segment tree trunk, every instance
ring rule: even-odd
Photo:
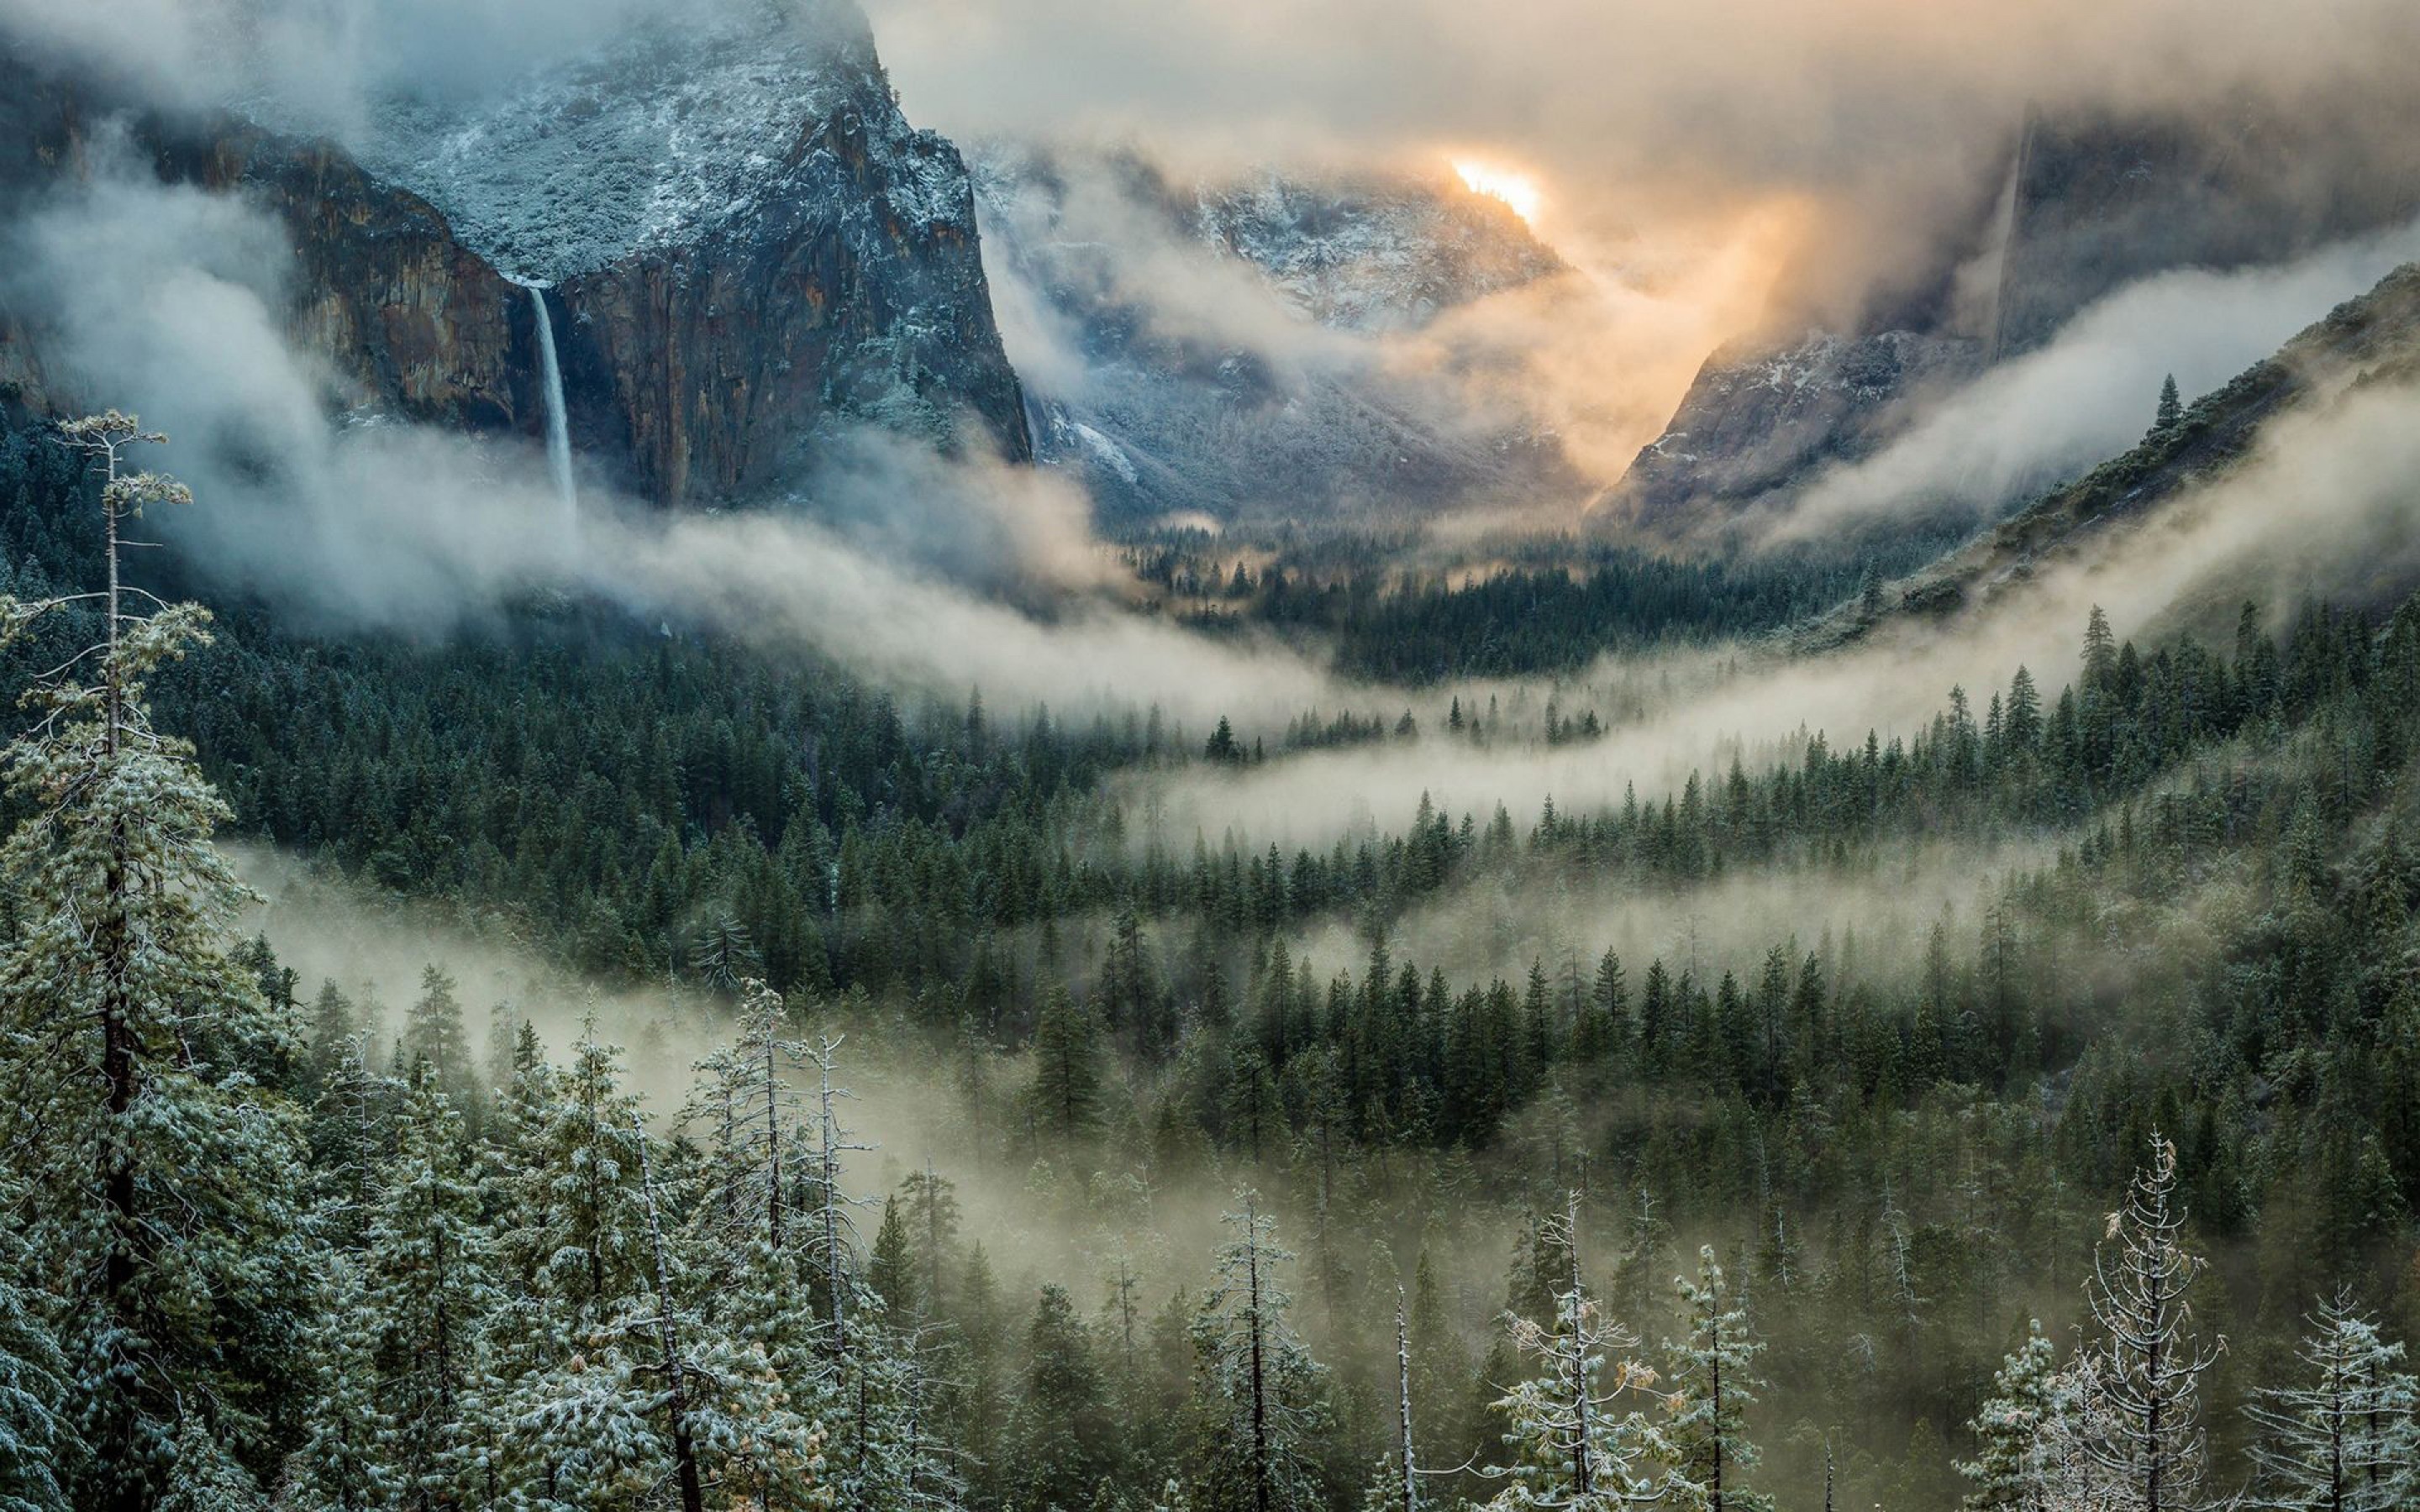
[[[702,1481],[687,1414],[685,1370],[679,1352],[677,1331],[662,1235],[652,1181],[644,1129],[634,1112],[631,1124],[638,1137],[643,1194],[647,1217],[659,1315],[659,1343],[667,1386],[666,1411],[683,1512],[705,1512]]]
[[[764,1053],[765,1096],[768,1150],[768,1236],[771,1245],[778,1250],[782,1242],[782,1175],[777,1102],[778,1082],[772,1025],[768,1017]]]
[[[132,888],[129,839],[122,820],[113,824],[102,880],[103,905],[93,934],[101,970],[100,1023],[104,1107],[99,1173],[109,1234],[101,1271],[106,1313],[136,1338],[141,1334],[125,1316],[136,1273],[135,1237],[139,1231],[136,1170],[121,1134],[137,1093],[137,1047],[132,1021],[130,893]],[[109,486],[118,478],[115,448],[110,451],[104,509],[107,579],[105,658],[103,665],[103,780],[113,772],[120,752],[123,702],[119,656],[119,518]],[[144,1475],[123,1463],[111,1480],[113,1512],[145,1506]],[[100,1446],[104,1465],[132,1446],[104,1441]],[[132,1416],[131,1404],[122,1404],[116,1424],[125,1424]]]
[[[1250,1414],[1256,1512],[1270,1512],[1271,1493],[1268,1457],[1263,1328],[1256,1232],[1249,1237],[1247,1253],[1249,1302]],[[1256,1220],[1248,1208],[1248,1225]]]
[[[1711,1396],[1714,1417],[1713,1458],[1710,1504],[1711,1512],[1723,1512],[1723,1474],[1725,1452],[1721,1382],[1720,1351],[1722,1346],[1720,1322],[1718,1318],[1715,1324],[1714,1348],[1710,1370]]]
[[[1417,1512],[1416,1473],[1414,1452],[1408,1331],[1403,1290],[1399,1284],[1397,1311],[1399,1385],[1399,1423],[1401,1452],[1402,1512]]]

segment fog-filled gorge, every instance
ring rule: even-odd
[[[1086,0],[715,0],[712,6],[0,0],[0,1506],[14,1511],[1611,1512],[1612,1508],[2396,1511],[2420,1489],[2420,953],[2419,162],[2405,8],[1714,6],[1107,7]]]

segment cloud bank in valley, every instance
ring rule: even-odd
[[[577,535],[567,535],[539,447],[523,440],[484,441],[386,420],[331,424],[328,375],[287,342],[280,323],[282,232],[244,202],[105,168],[93,182],[23,221],[8,238],[11,303],[39,314],[48,357],[73,393],[137,412],[178,441],[158,462],[194,484],[202,503],[160,525],[203,572],[325,625],[440,634],[537,590],[582,586],[645,616],[817,651],[858,671],[956,698],[977,684],[1003,710],[1046,702],[1060,712],[1126,710],[1156,702],[1175,718],[1204,726],[1223,713],[1279,723],[1333,687],[1318,665],[1271,643],[1209,641],[1124,606],[1133,584],[1090,540],[1084,502],[1061,477],[979,460],[949,461],[885,436],[863,436],[802,484],[799,509],[662,515],[586,488]],[[1047,613],[1020,609],[989,590],[1047,599]]]
[[[2120,637],[2223,632],[2247,597],[2278,613],[2308,594],[2374,600],[2420,575],[2420,392],[2405,382],[2355,386],[2277,422],[2244,465],[2203,489],[2170,501],[2139,525],[2116,527],[2073,558],[2046,562],[1981,608],[1950,620],[1892,620],[1865,640],[1832,654],[1792,658],[1776,648],[1727,664],[1699,656],[1658,702],[1589,745],[1486,747],[1433,733],[1415,743],[1317,752],[1249,771],[1137,779],[1139,805],[1169,838],[1233,834],[1249,845],[1326,844],[1342,834],[1401,828],[1425,795],[1443,812],[1485,817],[1499,801],[1526,825],[1549,798],[1566,813],[1619,806],[1632,790],[1644,801],[1676,792],[1693,771],[1718,776],[1736,753],[1749,762],[1793,755],[1805,738],[1821,733],[1837,752],[1878,731],[1885,737],[1915,733],[1962,687],[1978,708],[2023,665],[2051,692],[2071,678],[2089,609],[2103,606]],[[1587,706],[1584,686],[1566,694],[1566,713]]]
[[[2262,360],[2338,302],[2366,291],[2390,270],[2420,255],[2420,222],[2325,248],[2287,264],[2224,273],[2189,269],[2139,281],[2085,309],[2045,347],[2008,363],[1927,411],[1912,429],[1865,462],[1833,469],[1786,501],[1765,530],[1767,545],[1789,546],[1899,515],[1981,518],[2003,504],[2077,473],[2133,444],[2148,424],[2162,378],[2174,375],[2187,402]]]
[[[396,423],[330,426],[321,374],[283,339],[266,224],[239,201],[106,172],[86,191],[29,218],[13,233],[11,299],[46,310],[60,363],[85,391],[137,409],[179,439],[165,461],[196,483],[204,501],[177,525],[178,538],[208,571],[333,624],[440,632],[530,591],[579,583],[645,615],[818,651],[867,674],[955,697],[978,684],[996,706],[1109,711],[1156,702],[1197,731],[1223,714],[1270,731],[1307,708],[1366,704],[1377,694],[1338,684],[1317,664],[1277,645],[1207,640],[1120,602],[1117,572],[1092,548],[1077,501],[1047,473],[954,463],[871,440],[823,478],[830,524],[786,511],[669,516],[628,508],[592,488],[578,540],[566,539],[534,442],[476,442]],[[1928,624],[1843,654],[1797,663],[1751,657],[1736,674],[1718,657],[1603,671],[1604,680],[1677,677],[1651,706],[1591,746],[1484,748],[1434,737],[1445,689],[1419,701],[1429,740],[1297,758],[1243,774],[1201,775],[1144,795],[1166,833],[1238,831],[1255,841],[1324,840],[1357,824],[1400,825],[1426,792],[1450,812],[1618,804],[1627,787],[1656,795],[1736,749],[1776,754],[1802,730],[1851,742],[1870,727],[1905,732],[1931,715],[1956,683],[1982,697],[2024,662],[2055,687],[2089,605],[2102,601],[2130,634],[2251,563],[2273,594],[2359,582],[2411,563],[2409,477],[2420,473],[2420,425],[2408,390],[2371,387],[2282,425],[2251,466],[2109,548],[2093,568],[2051,571],[1951,633]],[[874,524],[911,496],[933,507],[989,511],[970,538],[1000,582],[1042,584],[1057,607],[1030,613],[968,587],[969,563],[900,564]],[[1590,703],[1585,690],[1565,695],[1567,715]]]
[[[328,424],[325,375],[284,339],[278,232],[239,201],[104,171],[90,187],[12,228],[11,299],[44,313],[64,365],[95,399],[136,409],[180,438],[169,464],[192,474],[206,499],[178,534],[210,571],[334,623],[438,631],[535,589],[582,582],[647,614],[818,649],[867,673],[954,695],[978,683],[995,702],[1083,709],[1156,702],[1197,727],[1224,713],[1266,728],[1303,709],[1358,700],[1313,661],[1274,645],[1206,640],[1121,605],[1129,583],[1093,548],[1081,501],[1049,474],[940,460],[869,439],[802,486],[817,512],[656,517],[588,489],[581,537],[566,538],[535,446],[471,441],[396,424]],[[1959,643],[1894,644],[1718,682],[1593,746],[1515,752],[1435,744],[1306,759],[1191,788],[1171,814],[1263,835],[1331,831],[1346,814],[1407,815],[1425,788],[1452,809],[1617,801],[1628,782],[1652,792],[1731,742],[1776,742],[1799,727],[1855,735],[1924,718],[1954,683],[1996,686],[2022,659],[2047,672],[2065,658],[2090,595],[2132,604],[2137,625],[2185,591],[2177,565],[2254,549],[2228,520],[2272,519],[2228,486],[2196,517],[2202,526],[2138,575],[2067,590],[2044,583]],[[2188,359],[2157,358],[2202,387],[2306,318],[2303,307],[2408,248],[2411,230],[2263,273],[2173,275],[2118,295],[1974,404],[1969,424],[2030,428],[2088,450],[2114,406],[2073,397],[2079,372],[2119,366],[2130,433],[2153,386],[2110,353],[2146,354],[2198,318]],[[1725,292],[1657,301],[1704,268],[1685,260],[1629,270],[1642,311],[1628,341],[1673,356],[1701,309],[1745,303],[1790,247],[1828,223],[1816,191],[1856,196],[1855,173],[1823,157],[1844,123],[1768,161],[1730,154],[1720,110],[1712,133],[1642,185],[1714,175],[1708,215],[1766,215],[1760,237],[1774,246],[1710,277]],[[1623,120],[1682,108],[1667,85],[1613,103],[1605,80],[1565,98],[1548,42],[1605,42],[1601,22],[1551,3],[1516,17],[1458,64],[1481,75],[1446,115],[1508,100],[1519,47],[1540,49],[1528,121],[1505,141],[1598,134],[1619,165]],[[1256,331],[1268,349],[1324,361],[1328,337],[1274,318],[1260,291],[1195,279],[1154,307],[1176,330]],[[1916,119],[1999,27],[2017,73],[2066,53],[2028,42],[2030,24],[1997,13],[1974,31],[1883,40],[1943,66],[1865,126]],[[2305,444],[2282,439],[2264,483],[2346,525],[2374,521],[2385,502],[2369,476],[2330,475]],[[1482,302],[1421,333],[1404,360],[1444,364],[1566,320]],[[1767,103],[1766,129],[1870,73],[1838,45],[1860,26],[1907,19],[1899,8],[1864,4],[1831,21],[1810,81]],[[1324,141],[1373,151],[1387,131],[1411,131],[1395,94],[1444,64],[1431,57],[1368,98],[1340,85]],[[2196,79],[2249,63],[2260,19],[2230,5],[2155,48],[2192,53]],[[927,0],[890,0],[876,21],[906,34],[903,78],[945,78],[954,54],[916,29],[950,13],[985,37],[988,17]],[[1214,81],[1278,37],[1276,13],[1251,0],[1195,56],[1145,66]],[[2329,48],[2392,31],[2396,16],[2357,4],[2314,30]],[[1938,481],[1942,432],[1921,431],[1885,463]],[[2313,39],[2294,38],[2267,76],[2280,88],[2311,81]],[[1729,74],[1707,59],[1694,78],[1735,81],[1778,66],[1761,35]],[[1111,19],[1092,46],[1160,49],[1166,39]],[[929,555],[933,511],[973,523],[952,556]],[[1577,226],[1605,204],[1555,179],[1552,203]],[[1070,115],[1113,119],[1136,101],[1075,91]],[[1033,35],[1093,16],[1086,0],[1049,0]],[[1054,607],[1033,613],[970,590],[1039,587]],[[1164,103],[1176,116],[1210,111],[1218,91],[1187,85]],[[1467,23],[1439,17],[1436,37],[1389,27],[1387,48],[1425,48]],[[1016,86],[953,107],[1013,121]],[[1591,361],[1574,351],[1569,391],[1591,393]],[[1184,39],[1206,19],[1178,6],[1166,36]],[[2009,451],[1993,467],[2003,473],[2040,463]],[[1357,10],[1347,4],[1304,23],[1316,30]],[[1681,20],[1651,8],[1640,36]],[[1777,34],[1800,37],[1807,22],[1774,15]],[[2355,425],[2361,404],[2311,424]],[[2364,434],[2365,457],[2393,440]],[[1764,14],[1732,0],[1740,23]]]

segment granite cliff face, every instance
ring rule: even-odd
[[[339,404],[479,430],[543,431],[535,309],[521,284],[546,285],[575,447],[633,492],[668,505],[714,501],[771,489],[806,465],[836,426],[863,421],[1021,459],[1031,454],[1022,398],[993,322],[965,165],[946,140],[908,126],[855,9],[818,2],[750,11],[742,22],[624,35],[473,99],[380,100],[337,142],[268,102],[196,117],[130,109],[102,91],[9,58],[0,118],[0,189],[19,204],[86,171],[102,120],[127,118],[131,144],[165,180],[249,194],[292,233],[290,332],[342,376]],[[17,311],[1,374],[39,398],[39,336]]]
[[[500,95],[461,104],[396,99],[372,114],[361,149],[377,173],[424,194],[447,214],[461,239],[518,281],[549,285],[575,440],[585,451],[627,457],[643,492],[673,503],[750,493],[812,460],[817,441],[836,422],[871,421],[952,445],[973,441],[1017,460],[1031,455],[1021,395],[991,316],[967,168],[947,140],[909,127],[892,96],[862,16],[843,4],[800,3],[775,10],[707,14],[681,26],[649,25],[522,78]]]
[[[0,54],[0,198],[14,211],[92,171],[97,154],[119,150],[103,137],[124,126],[124,148],[148,162],[164,181],[248,194],[292,231],[289,325],[297,340],[327,360],[340,385],[337,403],[384,409],[422,422],[477,429],[528,428],[535,404],[528,301],[455,238],[443,217],[414,194],[379,182],[333,144],[281,137],[233,116],[173,116],[135,110],[74,82],[45,74],[22,59]],[[19,385],[18,400],[31,409],[106,401],[104,396],[52,393],[36,312],[15,311],[0,333],[0,371]]]
[[[1766,496],[1803,485],[1823,464],[1863,459],[1900,432],[1925,404],[2004,360],[2039,347],[2089,303],[2133,281],[2179,268],[2226,270],[2286,260],[2331,241],[2402,221],[2420,206],[2420,163],[2381,162],[2359,145],[2319,140],[2273,113],[2248,107],[2218,119],[2111,115],[2029,116],[2010,145],[2003,189],[1982,223],[1950,239],[1947,255],[1986,274],[1980,302],[1949,297],[1957,270],[1946,261],[1921,293],[1852,329],[1748,344],[1710,358],[1664,434],[1645,448],[1609,498],[1616,517],[1662,529],[1721,521]]]

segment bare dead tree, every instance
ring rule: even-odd
[[[2224,1339],[2200,1340],[2187,1293],[2206,1263],[2183,1247],[2184,1210],[2177,1200],[2177,1158],[2174,1145],[2153,1134],[2149,1164],[2135,1172],[2123,1205],[2110,1215],[2088,1290],[2092,1316],[2102,1336],[2096,1350],[2104,1411],[2086,1444],[2088,1455],[2108,1476],[2121,1506],[2142,1512],[2189,1512],[2209,1504],[2201,1497],[2207,1449],[2198,1399],[2201,1378],[2224,1350]]]

